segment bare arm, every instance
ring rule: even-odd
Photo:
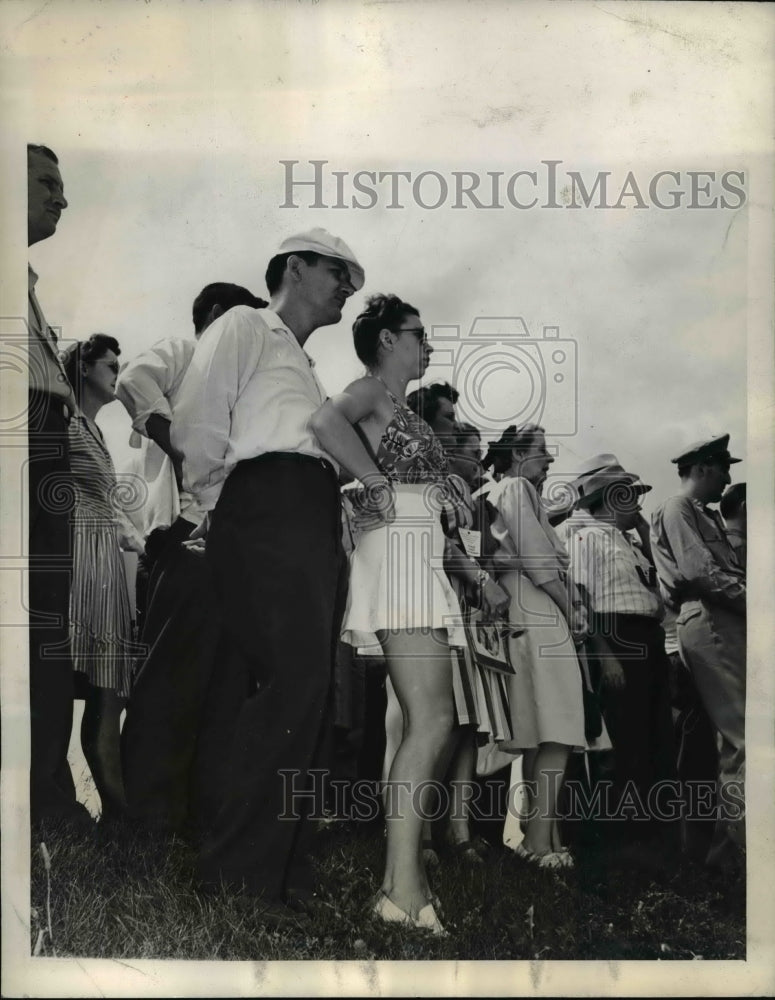
[[[373,379],[359,379],[346,388],[343,392],[327,400],[311,418],[310,425],[325,451],[329,454],[354,477],[364,483],[377,477],[385,479],[354,429],[354,425],[375,414],[385,390]]]
[[[354,429],[354,425],[375,414],[384,400],[384,390],[375,380],[363,378],[353,383],[340,394],[327,400],[311,418],[310,425],[325,451],[365,487],[365,491],[353,492],[351,499],[355,522],[362,531],[393,520],[394,512],[393,496],[387,479],[378,467]]]
[[[155,442],[171,459],[178,488],[182,487],[182,465],[181,456],[173,449],[170,438],[171,421],[160,414],[150,414],[146,420],[145,429],[148,438]]]

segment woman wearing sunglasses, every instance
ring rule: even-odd
[[[421,845],[423,814],[430,806],[430,788],[451,733],[454,716],[450,643],[463,644],[459,606],[443,569],[445,543],[440,518],[449,471],[442,446],[427,423],[406,405],[406,384],[423,376],[432,353],[417,309],[393,295],[373,295],[353,325],[354,347],[368,374],[325,403],[311,423],[324,448],[363,485],[352,497],[359,534],[351,560],[350,588],[342,638],[356,647],[383,652],[403,716],[403,736],[390,768],[386,802],[387,852],[384,879],[372,911],[376,918],[445,934],[424,868]]]

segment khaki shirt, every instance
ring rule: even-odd
[[[745,615],[746,603],[745,575],[728,540],[720,515],[704,506],[698,501],[686,496],[674,496],[657,508],[652,517],[652,551],[664,598],[676,610],[686,601],[699,600],[722,606]]]

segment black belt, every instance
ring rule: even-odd
[[[281,463],[291,463],[308,465],[312,464],[320,466],[337,476],[336,470],[330,461],[320,456],[314,456],[298,452],[268,452],[254,458],[241,460],[237,466],[247,466],[256,464]]]

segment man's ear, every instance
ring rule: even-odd
[[[288,257],[286,264],[286,273],[290,275],[292,279],[297,281],[301,279],[301,264],[307,263],[300,257],[293,254]]]
[[[220,304],[215,303],[208,314],[207,319],[206,325],[210,326],[209,325],[222,315],[225,311]]]

